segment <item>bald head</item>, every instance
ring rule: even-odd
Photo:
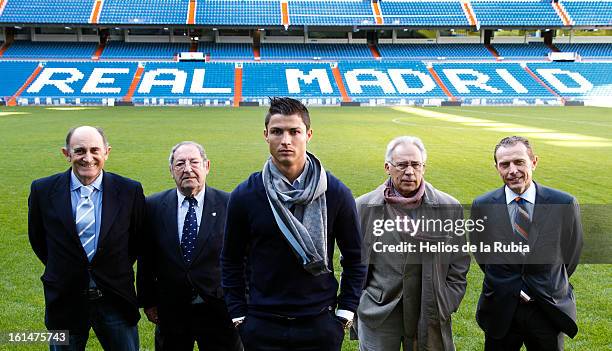
[[[83,185],[88,185],[95,181],[102,171],[111,149],[101,128],[88,126],[81,126],[70,129],[66,137],[66,146],[62,148],[62,152],[68,162],[71,163],[73,172]]]

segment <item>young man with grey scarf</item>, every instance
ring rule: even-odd
[[[308,110],[301,102],[290,98],[272,98],[265,120],[264,137],[269,146],[270,155],[261,172],[254,173],[234,190],[230,197],[224,246],[221,259],[223,289],[230,314],[239,332],[246,350],[294,349],[320,351],[337,351],[341,349],[345,328],[349,327],[358,303],[366,271],[361,259],[362,243],[358,225],[356,207],[350,190],[341,182],[325,170],[317,157],[306,151],[307,144],[312,137]],[[333,259],[335,242],[341,253],[340,262],[343,268],[339,295],[337,281],[334,274]]]

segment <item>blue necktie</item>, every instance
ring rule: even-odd
[[[76,227],[79,238],[85,252],[89,261],[91,261],[96,251],[95,242],[95,215],[94,204],[91,198],[94,188],[91,186],[82,186],[80,189],[81,197],[77,205],[76,214]]]
[[[188,197],[189,206],[184,222],[182,235],[180,244],[185,262],[189,264],[192,260],[195,247],[195,243],[197,238],[197,230],[198,232],[197,219],[195,210],[195,206],[197,206],[197,200],[192,197]]]
[[[517,211],[515,215],[514,222],[514,230],[523,240],[528,240],[528,236],[529,228],[531,223],[528,211],[527,212],[526,200],[520,197],[518,197],[514,200],[517,204]]]

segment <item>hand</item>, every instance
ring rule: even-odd
[[[152,306],[154,307],[144,308],[144,311],[149,321],[155,324],[159,324],[159,322],[158,311],[157,306]]]
[[[238,318],[237,318],[233,320],[233,324],[235,328],[237,328],[244,322],[245,318],[245,316],[243,316]]]
[[[349,329],[353,324],[353,319],[349,320],[343,317],[337,316],[336,317],[343,325],[344,329]]]

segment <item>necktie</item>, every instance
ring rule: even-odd
[[[95,253],[96,249],[94,240],[95,236],[95,217],[94,204],[91,198],[91,196],[94,190],[92,186],[82,186],[80,189],[81,197],[77,205],[76,214],[76,227],[79,238],[85,252],[89,261],[91,261]]]
[[[197,225],[197,219],[195,210],[195,206],[197,206],[197,201],[194,197],[185,198],[189,201],[189,206],[184,222],[182,235],[180,244],[185,262],[189,264],[192,261],[195,244],[197,237],[198,226]]]
[[[531,223],[528,211],[526,205],[526,200],[520,197],[516,197],[514,201],[518,204],[517,209],[514,219],[514,230],[523,240],[528,240],[528,236],[529,228]]]

